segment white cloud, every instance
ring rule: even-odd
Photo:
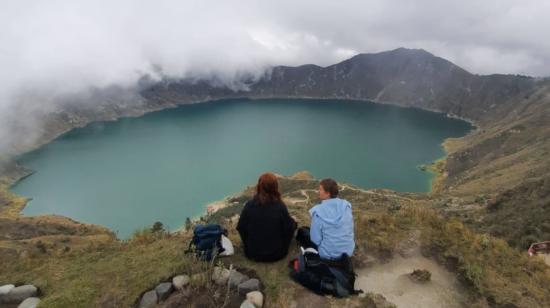
[[[262,1],[164,0],[152,1],[124,0],[113,1],[99,0],[53,0],[47,1],[7,0],[0,2],[0,135],[3,119],[15,117],[10,107],[19,104],[48,104],[61,95],[77,93],[92,87],[105,87],[113,84],[131,87],[142,74],[156,75],[159,71],[172,77],[214,75],[229,80],[243,71],[261,72],[266,66],[275,64],[296,65],[309,63],[329,65],[361,52],[376,52],[400,47],[423,48],[450,60],[474,73],[517,73],[541,76],[550,75],[550,42],[544,34],[550,27],[550,0],[517,1],[507,0],[466,1],[412,0],[346,0]],[[31,93],[39,93],[38,97],[30,99]]]

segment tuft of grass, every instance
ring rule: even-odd
[[[163,225],[159,222],[155,222],[152,227],[145,227],[134,231],[132,237],[128,241],[135,243],[145,244],[154,242],[156,240],[171,236],[171,234],[164,229]]]
[[[455,271],[473,294],[486,300],[489,305],[503,306],[510,305],[521,307],[545,307],[550,306],[550,293],[547,288],[550,283],[550,268],[541,261],[535,258],[531,258],[508,245],[505,241],[483,234],[477,234],[457,220],[447,221],[432,210],[417,210],[413,212],[409,211],[410,215],[422,215],[418,222],[422,229],[422,237],[423,251]]]

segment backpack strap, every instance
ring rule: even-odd
[[[349,277],[342,272],[342,271],[338,269],[333,267],[329,267],[330,272],[331,272],[335,279],[335,284],[338,283],[345,288],[345,290],[344,294],[336,294],[343,297],[349,295],[354,295],[359,294],[364,292],[360,289],[356,290],[353,285],[351,285]],[[335,291],[340,292],[342,292],[337,286],[335,286]],[[350,273],[355,279],[355,273]]]

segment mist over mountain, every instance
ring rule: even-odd
[[[174,103],[187,100],[201,100],[208,96],[212,97],[239,96],[255,98],[268,97],[299,97],[357,99],[415,107],[443,112],[453,115],[474,120],[485,120],[492,115],[487,113],[493,109],[508,108],[507,100],[521,93],[535,88],[538,82],[535,78],[518,75],[475,75],[442,58],[436,56],[422,49],[412,49],[400,48],[395,50],[372,54],[361,54],[336,64],[324,67],[313,65],[304,65],[295,67],[285,66],[277,66],[270,69],[258,80],[242,80],[248,86],[247,90],[234,91],[226,87],[213,86],[206,80],[195,81],[181,80],[164,81],[144,90],[140,93],[151,102],[161,103],[167,100]]]
[[[124,107],[134,102],[136,109],[145,108],[136,93],[141,90],[144,77],[154,82],[169,80],[209,80],[211,84],[236,90],[247,89],[243,81],[259,80],[271,68],[277,65],[293,66],[309,63],[325,67],[364,52],[374,53],[399,47],[422,48],[451,61],[475,74],[503,73],[545,76],[550,74],[550,46],[544,39],[544,30],[549,27],[545,14],[550,8],[548,2],[540,0],[527,3],[494,0],[482,2],[468,1],[457,3],[426,0],[405,4],[400,1],[347,1],[343,4],[313,1],[280,1],[276,3],[200,1],[165,1],[158,3],[143,1],[56,1],[45,3],[26,0],[1,4],[0,15],[0,67],[0,153],[18,153],[29,147],[49,131],[48,116],[68,111],[71,115],[97,109],[108,111],[115,100]],[[366,93],[352,93],[356,85],[341,87],[337,83],[325,92],[344,91],[348,95],[375,99],[382,85],[387,86],[386,77],[381,76],[378,84],[369,85]],[[388,94],[411,90],[395,84],[380,95],[380,99],[395,99]],[[416,94],[429,102],[429,92]],[[463,86],[475,91],[475,87],[466,82]],[[264,93],[275,90],[264,84]],[[455,113],[460,114],[458,107],[448,107]],[[363,68],[351,64],[347,64],[359,71]],[[327,85],[328,79],[315,80]]]

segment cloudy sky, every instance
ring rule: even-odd
[[[242,71],[259,72],[268,65],[280,64],[293,65],[309,63],[329,65],[358,53],[383,51],[399,47],[422,48],[447,59],[474,73],[505,73],[550,76],[550,43],[546,33],[550,26],[550,0],[465,0],[461,1],[419,0],[304,1],[194,0],[165,1],[111,0],[50,0],[46,1],[4,0],[0,4],[0,119],[9,115],[12,106],[24,102],[29,93],[37,93],[44,103],[66,93],[76,93],[90,87],[104,87],[114,84],[131,87],[141,75],[198,76],[214,74],[229,78]]]

